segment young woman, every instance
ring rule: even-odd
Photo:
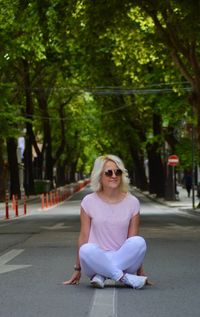
[[[65,285],[74,284],[78,284],[81,277],[81,272],[84,272],[90,279],[91,285],[99,288],[103,288],[106,279],[111,279],[130,286],[135,289],[141,289],[147,282],[147,278],[144,273],[142,265],[146,251],[146,244],[144,239],[138,235],[139,231],[140,207],[138,199],[129,192],[129,181],[128,174],[121,159],[113,154],[97,157],[91,175],[91,186],[93,192],[85,196],[81,203],[81,210],[80,214],[81,224],[81,228],[78,243],[78,247],[76,263],[74,267],[74,272],[69,280],[62,283]]]

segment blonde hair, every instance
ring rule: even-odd
[[[100,183],[101,174],[103,170],[104,164],[108,161],[112,161],[116,164],[118,168],[122,170],[121,189],[124,192],[128,192],[129,190],[129,184],[130,180],[129,179],[127,170],[125,168],[123,161],[118,157],[114,155],[110,154],[106,155],[100,156],[95,160],[94,164],[93,169],[91,173],[91,187],[94,192],[100,191],[102,188],[101,181]]]

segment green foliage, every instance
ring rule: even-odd
[[[179,142],[176,146],[176,152],[179,157],[180,161],[180,164],[176,167],[183,170],[188,170],[192,169],[193,163],[198,165],[200,163],[199,158],[198,151],[195,141],[193,145],[192,143],[192,139],[190,138],[182,138],[180,144]]]
[[[19,104],[14,103],[10,98],[11,93],[12,91],[12,97],[15,92],[14,88],[10,86],[9,88],[8,86],[2,84],[0,87],[1,92],[0,99],[0,134],[3,139],[10,137],[15,137],[19,136],[23,128],[23,127],[25,120],[20,111],[20,107]]]
[[[30,120],[36,137],[44,144],[44,125],[49,124],[52,143],[52,157],[56,158],[59,145],[63,144],[63,150],[58,160],[69,165],[77,161],[77,169],[88,173],[95,157],[106,152],[116,153],[126,159],[130,166],[133,159],[131,149],[136,149],[140,153],[145,153],[145,146],[150,143],[159,143],[162,149],[165,135],[153,135],[153,114],[159,114],[162,121],[161,125],[176,129],[178,123],[191,113],[188,102],[189,86],[183,78],[183,73],[176,69],[175,62],[169,54],[170,50],[166,43],[175,35],[179,35],[176,48],[180,59],[188,69],[191,75],[194,71],[183,53],[189,51],[188,38],[195,42],[194,49],[199,54],[199,26],[198,13],[195,9],[195,3],[186,1],[155,2],[145,1],[91,1],[79,0],[75,1],[47,0],[16,1],[0,0],[0,33],[2,42],[0,60],[1,77],[0,132],[3,137],[20,134],[26,116],[27,96],[29,91],[31,110]],[[191,150],[186,151],[186,140],[180,140],[177,150],[184,165]],[[167,35],[156,31],[155,18],[168,31]],[[38,92],[46,102],[46,108],[42,109],[38,101]],[[195,26],[188,22],[192,16]],[[190,51],[191,56],[194,51]]]

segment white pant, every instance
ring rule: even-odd
[[[137,270],[139,269],[143,262],[146,251],[146,242],[142,237],[138,236],[134,236],[127,239],[121,247],[121,248],[116,251],[106,251],[100,248],[97,244],[91,243],[87,243],[81,246],[79,253],[80,261],[82,270],[90,279],[96,274],[98,274],[116,281],[120,280],[124,273],[129,273],[136,274]]]

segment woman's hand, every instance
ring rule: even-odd
[[[79,284],[79,283],[81,276],[81,272],[77,271],[75,271],[72,275],[70,279],[63,282],[63,285],[75,285]]]

